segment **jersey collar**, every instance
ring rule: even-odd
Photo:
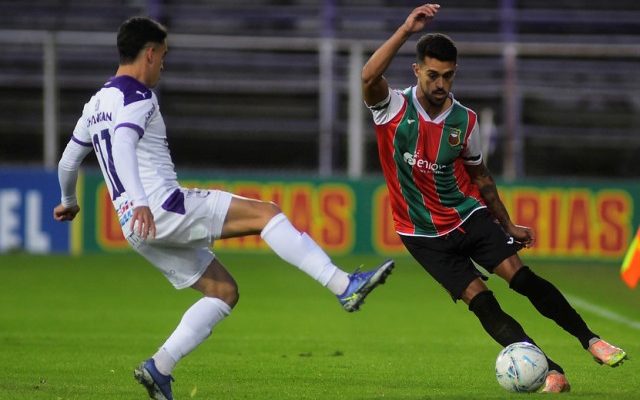
[[[451,112],[455,103],[458,101],[454,98],[453,93],[450,92],[449,95],[452,101],[451,105],[434,119],[432,120],[420,103],[417,98],[416,91],[416,86],[413,86],[411,91],[412,95],[412,99],[416,109],[422,118],[426,121],[438,124],[445,120]]]

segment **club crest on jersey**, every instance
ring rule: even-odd
[[[453,147],[460,145],[461,141],[461,130],[456,128],[446,128],[446,130],[448,134],[448,143]]]

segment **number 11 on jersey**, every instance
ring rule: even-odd
[[[113,160],[110,134],[108,129],[104,129],[98,134],[93,134],[93,143],[96,154],[105,174],[108,178],[112,194],[112,200],[116,199],[125,191],[116,172]]]

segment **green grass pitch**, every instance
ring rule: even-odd
[[[509,394],[498,386],[492,369],[500,347],[489,338],[463,303],[454,304],[437,284],[409,257],[400,257],[387,283],[372,294],[360,312],[349,314],[341,309],[333,295],[300,272],[271,255],[243,255],[224,253],[219,257],[237,279],[242,297],[232,315],[215,328],[212,336],[179,364],[175,371],[174,397],[180,399],[498,399],[544,395]],[[152,267],[137,255],[35,256],[17,254],[0,256],[0,399],[104,400],[145,399],[147,394],[132,378],[132,368],[156,350],[176,325],[184,311],[199,297],[194,290],[177,291]],[[555,282],[572,300],[593,330],[627,350],[632,359],[616,370],[597,365],[572,337],[538,314],[526,300],[509,290],[501,279],[493,278],[488,282],[505,310],[516,317],[541,347],[565,368],[573,390],[562,398],[597,399],[639,399],[640,385],[640,323],[640,290],[631,291],[620,282],[617,265],[531,264],[535,271]],[[362,263],[369,269],[382,259],[370,256],[334,258],[349,272]]]

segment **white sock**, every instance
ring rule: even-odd
[[[272,218],[261,232],[261,236],[274,252],[284,260],[297,267],[336,294],[342,294],[348,285],[348,275],[333,264],[328,256],[315,242],[312,238],[305,233],[301,233],[293,226],[285,215],[281,213]]]
[[[212,328],[231,312],[231,308],[224,302],[220,299],[211,297],[204,297],[195,303],[186,311],[176,329],[153,357],[157,368],[159,372],[165,375],[169,375],[172,371],[179,360],[185,356],[206,339],[211,334]]]
[[[155,362],[156,367],[161,374],[166,375],[170,375],[175,366],[177,362],[172,357],[164,348],[160,348],[152,357]]]
[[[329,281],[326,287],[335,294],[338,295],[343,294],[346,290],[349,284],[349,278],[347,273],[337,268],[336,267],[336,271]]]

